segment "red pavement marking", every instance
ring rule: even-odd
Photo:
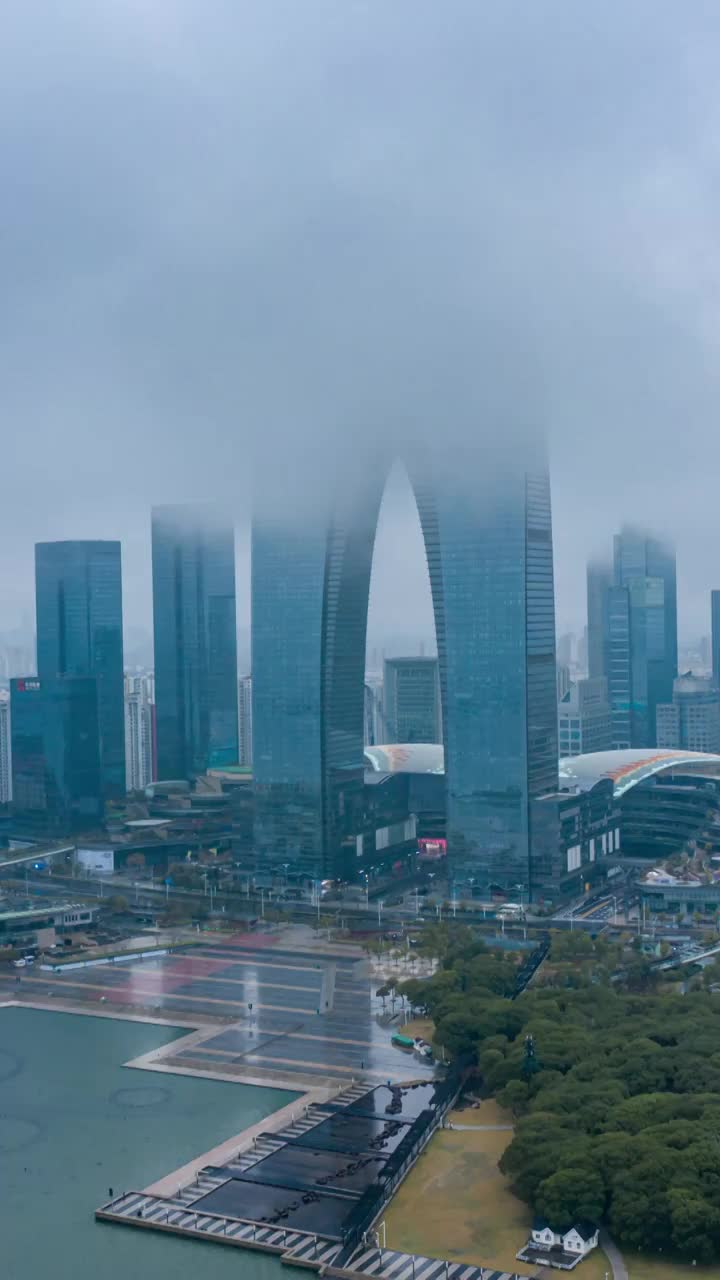
[[[135,989],[140,988],[152,995],[160,995],[166,992],[171,992],[186,982],[185,976],[181,974],[175,976],[171,974],[145,971],[136,973],[134,982],[132,977],[128,975],[128,980],[119,986],[111,985],[107,987],[108,992],[115,991],[131,992]],[[97,985],[104,985],[100,976]]]
[[[116,1001],[126,1003],[133,992],[132,986],[128,984],[122,987],[109,987],[105,996],[105,1001]],[[98,995],[97,999],[101,1001],[102,997]]]
[[[165,965],[163,972],[173,975],[177,974],[183,977],[199,977],[217,972],[228,968],[232,962],[227,959],[217,959],[201,956],[185,956],[175,958]]]

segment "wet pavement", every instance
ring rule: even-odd
[[[390,1044],[393,1027],[379,1025],[380,1006],[364,963],[353,957],[284,949],[280,938],[267,935],[241,935],[233,941],[204,944],[163,957],[69,970],[59,973],[43,972],[37,967],[23,973],[19,987],[10,975],[1,982],[6,995],[28,1000],[53,998],[82,1005],[101,1003],[109,1013],[114,1005],[164,1017],[200,1015],[233,1022],[232,1027],[208,1027],[208,1035],[186,1049],[178,1045],[173,1062],[213,1066],[217,1072],[227,1068],[281,1075],[330,1076],[343,1080],[362,1074],[378,1081],[431,1077],[433,1065]],[[334,984],[330,1009],[319,1012]]]

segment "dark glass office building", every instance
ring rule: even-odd
[[[435,614],[445,749],[449,867],[453,880],[466,891],[532,892],[532,798],[557,787],[557,731],[552,550],[549,480],[542,467],[534,475],[509,466],[477,481],[473,461],[454,459],[452,471],[436,460],[411,472],[424,535]],[[253,702],[256,854],[261,861],[287,864],[307,874],[352,877],[361,829],[364,667],[368,596],[373,544],[383,476],[361,496],[354,482],[353,501],[313,526],[255,520],[253,539]]]
[[[677,603],[675,557],[673,549],[642,531],[627,527],[615,536],[612,574],[591,565],[588,570],[588,643],[591,675],[607,677],[613,724],[613,747],[619,748],[654,746],[657,741],[656,706],[672,701],[673,682],[677,673]]]
[[[95,827],[102,821],[104,811],[98,725],[99,712],[98,683],[95,677],[65,676],[45,679],[33,677],[13,679],[11,683],[11,738],[13,793],[13,812],[19,826],[30,834],[63,836]]]
[[[607,678],[609,663],[609,633],[607,599],[607,594],[613,584],[613,568],[608,562],[590,562],[587,567],[587,652],[588,674],[590,678]]]
[[[120,543],[115,541],[63,541],[37,544],[35,550],[38,677],[45,682],[60,676],[84,676],[96,678],[103,794],[109,799],[125,797],[126,789],[125,760],[121,557]]]
[[[359,498],[347,485],[344,508],[330,515],[319,510],[305,515],[298,527],[284,519],[254,519],[252,542],[252,657],[253,771],[255,796],[254,849],[260,867],[289,865],[293,872],[313,878],[329,875],[355,878],[358,838],[363,833],[364,733],[364,675],[367,614],[373,543],[381,493],[379,486],[369,485]]]
[[[442,740],[439,669],[437,658],[431,657],[398,657],[385,660],[383,683],[383,714],[385,729],[385,741],[392,743],[437,743]]]
[[[158,780],[194,778],[212,767],[238,763],[237,657],[234,528],[213,510],[199,505],[154,507],[152,514],[152,559],[157,758]]]

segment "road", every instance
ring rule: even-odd
[[[628,1272],[622,1255],[616,1244],[605,1230],[601,1228],[599,1242],[600,1246],[605,1253],[612,1268],[613,1276],[613,1280],[628,1280]]]

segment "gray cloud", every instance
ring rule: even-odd
[[[241,529],[247,517],[252,468],[273,466],[277,492],[292,492],[299,466],[320,485],[357,450],[439,433],[446,441],[480,439],[488,451],[525,428],[547,430],[552,453],[559,625],[583,621],[585,558],[626,518],[643,519],[678,542],[681,614],[689,631],[707,627],[704,592],[715,584],[718,335],[718,31],[715,5],[518,3],[297,0],[72,0],[39,8],[13,0],[5,7],[0,76],[0,139],[4,195],[0,221],[3,488],[0,509],[0,631],[31,604],[32,542],[59,536],[122,536],[129,622],[149,620],[149,505],[195,497],[233,502]],[[430,615],[411,502],[398,483],[383,511],[373,594],[376,630],[414,616],[422,629]]]

